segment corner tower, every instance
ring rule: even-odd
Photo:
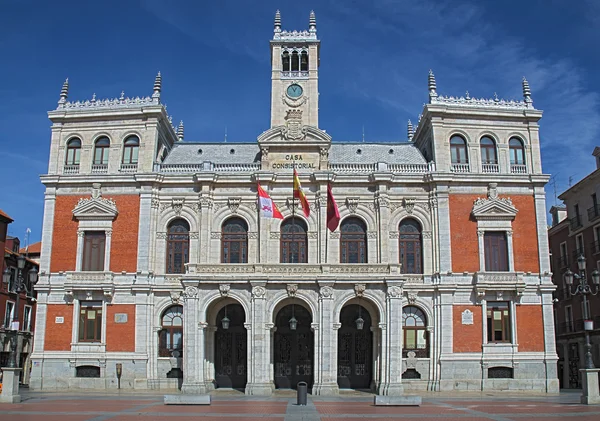
[[[281,15],[277,10],[274,22],[274,36],[270,43],[272,66],[271,128],[285,126],[311,126],[318,129],[318,74],[320,42],[317,38],[316,19],[314,11],[311,11],[309,21],[309,29],[301,31],[286,31],[281,29]]]

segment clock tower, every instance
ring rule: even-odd
[[[318,127],[318,74],[320,42],[317,38],[316,20],[315,13],[311,11],[309,21],[309,29],[301,31],[286,31],[281,29],[281,15],[277,10],[274,22],[274,35],[270,43],[271,48],[272,70],[271,123],[271,128],[285,126],[291,133],[292,139],[296,135],[295,131],[304,126]]]

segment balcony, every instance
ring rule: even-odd
[[[572,256],[575,261],[577,260],[577,259],[580,255],[584,255],[585,257],[585,252],[583,248],[577,248],[573,251]]]
[[[79,166],[78,164],[76,165],[65,165],[63,168],[63,174],[68,175],[79,174]]]
[[[596,218],[600,217],[600,205],[597,204],[593,206],[589,208],[588,209],[587,211],[588,215],[588,220],[591,221],[595,220]]]
[[[570,229],[573,231],[577,230],[578,228],[582,227],[581,216],[579,214],[574,217],[569,219]]]
[[[499,168],[498,164],[491,164],[487,163],[489,164],[482,164],[482,172],[485,173],[499,173]]]
[[[66,272],[66,279],[64,283],[65,294],[72,296],[74,292],[82,292],[101,291],[106,296],[112,296],[114,291],[114,276],[113,272],[81,271]]]
[[[527,169],[526,165],[522,164],[511,164],[510,168],[512,174],[527,174]]]
[[[453,163],[452,165],[451,163],[450,171],[456,173],[469,173],[470,171],[470,167],[468,163],[465,164],[461,163]]]
[[[121,164],[119,171],[125,173],[136,173],[137,171],[138,164],[136,163],[134,164]]]
[[[108,172],[108,165],[106,164],[93,164],[91,170],[92,174],[103,174]]]

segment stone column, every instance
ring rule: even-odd
[[[248,367],[248,382],[246,386],[245,393],[248,395],[268,396],[272,394],[274,387],[269,375],[270,371],[270,333],[267,327],[268,323],[268,316],[266,313],[266,282],[261,282],[257,283],[253,282],[252,287],[251,312],[248,318],[251,322],[248,338],[248,357],[247,361]]]
[[[41,257],[39,270],[41,274],[50,273],[51,256],[53,235],[54,221],[56,198],[56,190],[53,186],[46,189],[44,200],[44,214],[43,218],[42,241]]]
[[[556,350],[554,316],[554,310],[552,292],[553,285],[550,281],[539,288],[541,295],[543,323],[545,350],[544,361],[546,368],[546,393],[559,393],[559,386],[557,368],[557,364],[558,356]]]
[[[320,284],[319,311],[320,318],[315,333],[315,343],[318,347],[315,357],[315,383],[313,387],[313,395],[334,396],[339,394],[339,387],[337,383],[337,330],[334,326],[336,323],[336,316],[333,308],[334,304],[332,284]]]
[[[375,200],[376,207],[378,210],[377,214],[378,218],[379,243],[380,241],[379,254],[380,252],[379,261],[382,263],[390,263],[390,249],[389,245],[390,241],[390,235],[387,233],[391,230],[397,230],[397,227],[390,227],[389,224],[390,215],[389,206],[389,197],[387,193],[387,185],[383,184],[380,186],[380,190],[377,194]]]
[[[402,375],[402,282],[388,282],[386,305],[385,323],[380,326],[382,329],[382,377],[380,386],[378,392],[379,395],[384,395],[399,396],[403,394]]]
[[[204,264],[209,263],[210,257],[211,232],[212,230],[211,217],[213,205],[213,201],[212,198],[206,196],[202,196],[199,201],[200,207],[200,235],[199,244],[201,244],[199,260],[199,263]]]
[[[19,374],[22,368],[14,368],[2,367],[3,373],[2,392],[0,395],[0,402],[7,403],[17,403],[21,402],[21,397],[19,394]]]
[[[195,286],[186,286],[184,294],[184,328],[183,332],[184,336],[184,357],[183,366],[184,376],[181,391],[185,394],[202,394],[207,392],[204,379],[203,361],[205,360],[204,331],[205,325],[199,325],[198,320],[198,288]]]

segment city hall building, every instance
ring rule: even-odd
[[[544,188],[549,176],[542,174],[538,123],[543,113],[534,107],[528,83],[523,79],[523,100],[482,99],[439,95],[433,73],[428,74],[428,101],[415,128],[409,124],[406,141],[383,143],[340,142],[319,126],[318,77],[320,48],[315,17],[311,12],[308,31],[284,31],[277,12],[270,48],[272,68],[263,75],[272,79],[270,128],[244,143],[199,143],[185,137],[182,123],[176,129],[161,100],[161,75],[157,75],[151,96],[70,101],[65,81],[56,109],[48,113],[52,124],[48,173],[41,177],[46,188],[36,328],[30,385],[31,389],[83,388],[116,389],[140,389],[181,388],[184,393],[203,393],[216,389],[238,388],[250,395],[265,395],[306,382],[314,395],[334,395],[345,389],[369,390],[382,395],[398,395],[407,390],[527,390],[557,393],[558,387]],[[284,219],[265,218],[257,204],[259,184],[279,208]],[[294,164],[311,209],[307,218],[291,192]],[[327,229],[327,185],[337,203],[341,221],[335,230]]]

